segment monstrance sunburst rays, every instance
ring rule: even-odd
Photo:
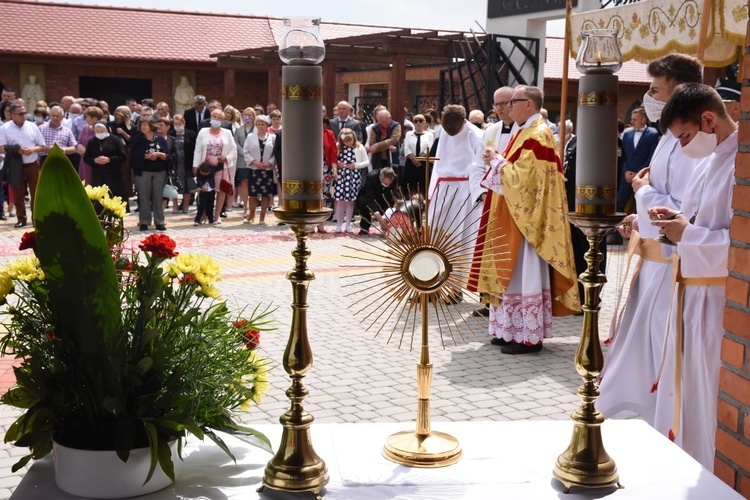
[[[489,234],[492,222],[481,225],[484,219],[478,210],[467,210],[471,198],[449,185],[447,193],[435,200],[441,203],[426,211],[418,199],[411,196],[390,210],[379,209],[383,215],[373,214],[379,225],[380,238],[356,240],[366,248],[344,245],[357,254],[344,256],[357,260],[357,265],[345,266],[361,270],[344,278],[354,280],[342,286],[353,289],[345,297],[361,297],[363,305],[354,311],[368,331],[377,326],[376,337],[391,324],[388,343],[400,329],[399,349],[410,328],[410,350],[413,348],[418,315],[421,329],[420,358],[417,366],[418,406],[416,431],[399,432],[389,437],[383,451],[385,457],[400,464],[418,467],[440,467],[456,463],[462,455],[457,439],[447,434],[431,431],[429,401],[432,366],[429,356],[429,310],[430,304],[437,319],[437,326],[444,349],[446,330],[455,345],[456,335],[465,340],[459,323],[473,332],[486,330],[487,326],[472,315],[472,311],[463,300],[464,296],[479,298],[476,294],[467,292],[466,288],[473,266],[478,267],[479,261],[474,252],[477,234],[485,228],[485,246],[493,247],[493,256],[500,259],[494,264],[500,266],[508,260],[501,234]]]

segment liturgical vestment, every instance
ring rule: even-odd
[[[734,184],[734,168],[738,134],[736,131],[717,146],[713,153],[698,166],[687,187],[682,207],[685,216],[695,221],[686,227],[676,248],[679,259],[679,271],[673,296],[663,367],[656,392],[655,428],[670,438],[711,472],[714,464],[719,376],[721,364],[721,345],[724,334],[723,315],[725,301],[725,284],[728,273],[729,228],[732,216],[732,195]]]
[[[539,114],[535,114],[523,124],[510,141],[501,158],[493,162],[481,184],[488,189],[468,289],[485,293],[490,300],[490,336],[534,346],[552,335],[552,315],[568,315],[580,311],[580,306],[570,231],[566,217],[567,205],[561,163],[556,151],[553,135]]]

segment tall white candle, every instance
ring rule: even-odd
[[[282,175],[283,205],[285,209],[301,211],[318,209],[322,207],[323,140],[322,89],[322,67],[315,65],[289,65],[282,68],[282,109],[284,117],[284,126],[282,136]]]
[[[616,202],[617,172],[617,95],[618,77],[609,71],[598,71],[592,69],[586,74],[581,76],[579,83],[578,112],[577,117],[576,204],[576,212],[603,215],[615,214]]]

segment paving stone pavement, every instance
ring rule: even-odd
[[[344,246],[364,247],[358,237],[329,234],[311,236],[309,266],[316,276],[309,289],[308,330],[315,364],[303,383],[311,393],[303,405],[320,422],[404,422],[407,429],[416,418],[416,365],[419,355],[417,338],[413,352],[406,341],[400,350],[397,343],[365,330],[355,312],[357,303],[368,298],[345,297],[342,278],[356,271],[341,265],[351,265],[354,252]],[[448,341],[442,350],[436,329],[431,328],[431,360],[434,366],[431,399],[432,418],[436,428],[441,421],[545,419],[566,419],[581,404],[576,392],[581,382],[573,363],[580,336],[582,317],[554,318],[554,338],[545,340],[542,353],[522,356],[502,355],[499,347],[490,345],[486,329],[473,335],[460,325],[466,340],[455,345]],[[291,383],[281,364],[291,322],[291,285],[284,276],[294,265],[291,252],[296,244],[292,232],[269,214],[267,227],[241,224],[241,210],[235,209],[220,227],[193,227],[193,215],[167,214],[168,235],[177,241],[179,251],[201,252],[212,256],[222,267],[221,293],[234,308],[252,307],[259,302],[276,304],[277,331],[262,333],[261,352],[275,364],[270,377],[271,388],[261,403],[241,419],[246,423],[275,423],[290,406],[284,393]],[[622,247],[611,250],[607,273],[610,283],[605,289],[600,320],[601,339],[606,337],[614,307],[616,286],[625,279]],[[23,476],[23,471],[11,473],[11,465],[27,451],[4,444],[0,445],[0,499],[7,499]],[[23,230],[12,228],[14,220],[0,224],[0,265],[21,254],[16,248]],[[11,359],[0,359],[0,387],[4,392],[12,382]],[[0,404],[0,431],[2,435],[20,412]],[[134,246],[149,233],[137,232],[137,215],[125,218]]]

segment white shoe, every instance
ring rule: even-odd
[[[221,220],[215,220],[212,224],[212,225],[217,226],[222,224]]]

